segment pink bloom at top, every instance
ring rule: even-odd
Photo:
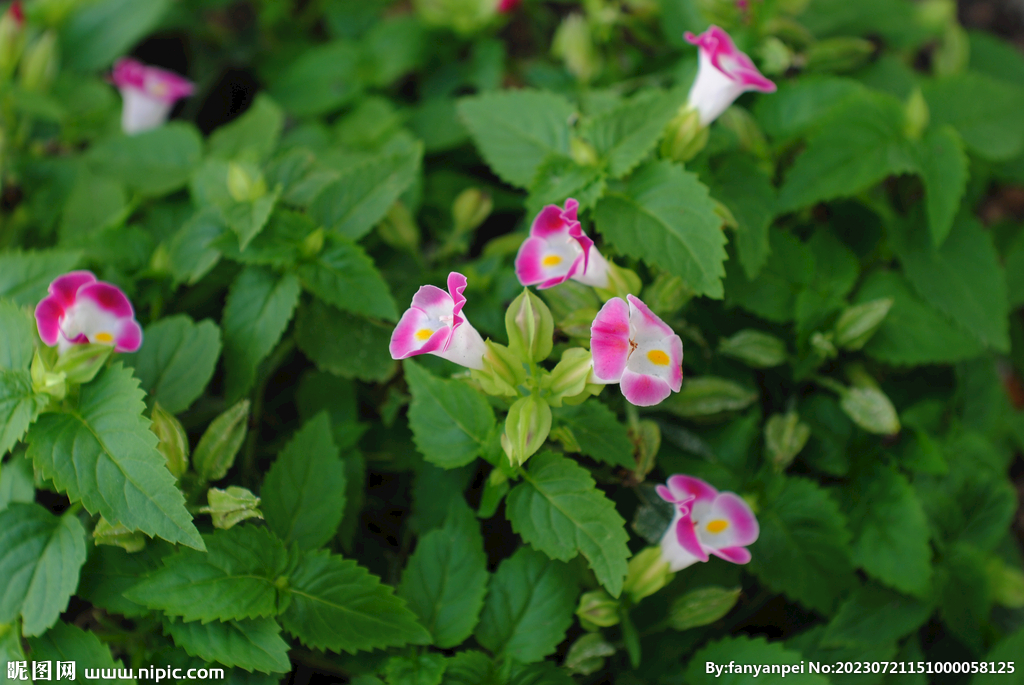
[[[756,541],[759,535],[759,524],[748,504],[735,493],[718,491],[705,481],[691,476],[673,475],[668,479],[667,486],[659,485],[657,491],[660,497],[675,506],[675,515],[661,542],[662,556],[674,572],[687,567],[698,561],[706,562],[711,554],[736,564],[747,564],[752,557],[746,547]]]
[[[467,300],[462,294],[467,285],[466,276],[452,271],[448,277],[448,292],[432,285],[422,286],[413,297],[411,306],[402,316],[392,335],[389,348],[392,358],[398,360],[421,354],[430,353],[471,369],[483,370],[483,357],[487,349],[481,336],[461,312]]]
[[[25,20],[21,0],[14,0],[9,7],[9,11],[13,19],[20,25],[24,24]]]
[[[521,0],[499,0],[498,7],[498,11],[501,13],[508,13],[514,11],[519,4],[520,4]]]
[[[713,25],[697,37],[688,31],[685,35],[686,40],[699,47],[699,70],[688,96],[688,104],[699,111],[701,125],[706,126],[716,119],[743,93],[752,90],[768,93],[776,91],[775,84],[761,74],[748,56],[737,49],[731,38],[723,29]]]
[[[521,246],[515,261],[515,270],[520,283],[526,286],[534,285],[541,289],[549,288],[571,279],[600,288],[609,288],[608,263],[593,245],[593,241],[583,233],[577,217],[578,203],[575,199],[568,198],[564,209],[555,205],[548,205],[537,215],[531,227],[530,236]]]
[[[621,392],[629,402],[638,406],[656,405],[681,388],[683,349],[681,338],[640,300],[632,295],[627,295],[628,303],[620,298],[613,298],[606,302],[594,320],[591,329],[591,349],[593,357],[593,378],[599,383],[620,383]]]
[[[49,295],[40,302],[35,311],[38,332],[43,342],[50,347],[57,345],[62,352],[73,345],[89,343],[114,345],[117,352],[136,352],[142,344],[142,331],[134,316],[132,305],[123,291],[113,285],[99,281],[90,271],[75,271],[59,277],[49,285]]]
[[[175,103],[180,99],[191,95],[194,90],[194,84],[182,77],[170,71],[145,65],[133,59],[123,58],[116,62],[110,79],[121,93],[123,99],[122,128],[126,134],[132,135],[159,127],[166,121]]]

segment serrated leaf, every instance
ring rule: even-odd
[[[359,315],[394,321],[398,316],[395,303],[390,293],[388,285],[377,270],[372,260],[359,245],[344,239],[337,239],[311,262],[300,265],[297,273],[304,287],[323,301],[339,309]]]
[[[928,590],[931,577],[931,553],[928,524],[922,507],[906,478],[890,467],[877,466],[860,475],[845,492],[845,508],[852,537],[851,549],[853,562],[881,582],[903,592],[920,596]]]
[[[280,189],[275,189],[251,201],[238,202],[234,201],[222,205],[220,209],[227,223],[237,237],[239,250],[244,251],[249,245],[265,228],[277,203],[280,196]]]
[[[909,281],[919,296],[951,318],[962,328],[992,349],[1004,353],[1010,350],[1008,317],[1009,309],[1005,276],[989,234],[973,218],[962,216],[955,221],[947,239],[940,248],[935,248],[924,226],[911,220],[895,232],[893,241]]]
[[[714,172],[714,181],[711,187],[712,195],[719,200],[731,211],[738,225],[734,230],[736,250],[739,260],[748,279],[755,280],[769,256],[769,227],[774,217],[777,203],[776,192],[765,172],[746,156],[736,154],[728,157]]]
[[[202,395],[214,372],[221,348],[221,337],[219,328],[211,321],[205,320],[197,324],[184,314],[165,318],[146,328],[144,342],[138,353],[128,357],[128,363],[134,367],[135,374],[141,381],[141,386],[154,401],[158,401],[164,409],[172,414],[184,412]]]
[[[79,72],[94,72],[109,66],[114,59],[129,52],[132,47],[155,28],[172,4],[167,0],[154,0],[144,3],[137,3],[132,0],[104,0],[75,7],[63,24],[61,32],[61,46],[65,66]]]
[[[866,90],[862,84],[852,79],[831,76],[807,75],[795,80],[784,80],[779,84],[778,91],[770,97],[759,98],[754,109],[758,120],[767,136],[783,140],[796,137],[827,120],[831,112],[850,101],[859,100]]]
[[[600,156],[606,161],[609,175],[614,179],[624,176],[636,167],[653,149],[660,139],[666,126],[677,112],[680,105],[685,102],[685,93],[679,90],[665,92],[660,90],[644,90],[613,108],[595,116],[587,130],[588,136]]]
[[[276,103],[264,93],[258,93],[250,106],[243,114],[229,123],[216,129],[210,136],[208,144],[209,155],[225,159],[234,159],[247,152],[254,153],[258,159],[263,160],[270,156],[276,147],[284,125],[284,114]]]
[[[752,280],[748,279],[744,271],[732,260],[726,261],[726,277],[725,287],[727,304],[734,304],[776,323],[788,322],[795,317],[798,300],[802,290],[813,282],[816,272],[815,255],[809,247],[787,231],[780,229],[769,229],[770,255],[756,278]]]
[[[977,549],[967,544],[956,544],[947,549],[941,564],[937,565],[935,576],[935,595],[939,604],[940,614],[947,629],[976,655],[980,655],[984,644],[983,637],[992,605],[991,589],[989,579],[985,570],[986,556]]]
[[[642,259],[680,277],[695,293],[718,299],[722,299],[726,238],[721,229],[722,222],[708,193],[708,189],[694,175],[667,161],[657,161],[641,167],[626,182],[610,188],[598,204],[595,213],[595,223],[599,232],[625,254]]]
[[[345,468],[332,437],[330,420],[327,412],[321,412],[300,429],[281,452],[266,476],[260,492],[265,519],[272,530],[286,543],[296,542],[301,549],[316,549],[331,539],[340,524],[346,503],[346,479]]]
[[[805,245],[813,256],[814,268],[813,277],[797,295],[794,310],[798,333],[804,335],[828,324],[831,316],[845,304],[845,298],[856,283],[861,268],[855,254],[829,230],[818,230]]]
[[[967,186],[968,176],[968,160],[961,138],[951,126],[930,129],[917,146],[918,168],[926,189],[926,205],[930,235],[934,245],[941,246],[951,229]]]
[[[225,306],[222,324],[224,336],[224,354],[228,400],[233,402],[248,392],[255,380],[259,363],[269,355],[284,333],[297,305],[301,289],[298,279],[292,273],[279,276],[259,267],[247,267],[236,279],[232,286]]]
[[[800,666],[802,654],[785,648],[780,642],[768,643],[764,637],[754,638],[741,636],[723,638],[708,644],[691,657],[684,676],[688,685],[739,685],[751,680],[751,673],[742,674],[742,665],[759,665],[761,669],[758,675],[758,681],[779,685],[786,683],[795,683],[799,685],[828,685],[829,680],[822,675],[807,673],[788,673],[783,680],[782,673],[770,673],[770,665]],[[716,664],[719,668],[726,667],[720,672],[708,672],[705,664]],[[728,666],[733,663],[741,668],[736,668],[730,673]]]
[[[458,498],[450,509],[445,524],[421,537],[403,573],[398,592],[433,637],[433,644],[442,649],[452,648],[460,644],[472,634],[483,606],[488,581],[487,564],[482,535],[476,518],[465,502]]]
[[[788,596],[817,611],[827,614],[854,582],[849,549],[850,535],[846,527],[846,521],[836,505],[820,487],[810,481],[800,478],[786,478],[782,491],[758,513],[760,536],[750,548],[752,554],[751,569],[767,586]]]
[[[858,589],[843,603],[827,626],[821,639],[821,646],[830,647],[876,645],[893,643],[916,630],[927,621],[934,609],[930,603],[875,586],[865,585]]]
[[[592,208],[606,190],[606,173],[600,167],[580,165],[571,159],[560,156],[550,156],[540,165],[530,186],[530,193],[526,201],[527,216],[534,216],[549,204],[564,205],[565,200],[571,197],[579,202],[579,212]]]
[[[184,283],[195,285],[218,263],[222,255],[220,250],[216,248],[218,242],[230,230],[217,208],[207,207],[196,212],[170,239],[168,246],[169,267],[176,284]]]
[[[1024,149],[1024,123],[1019,115],[1024,107],[1024,92],[1021,88],[979,73],[967,73],[931,80],[923,84],[922,90],[928,105],[932,127],[949,124],[959,132],[968,148],[984,159],[995,161],[1013,159]]]
[[[916,167],[913,152],[903,136],[904,111],[902,104],[894,97],[880,93],[868,92],[837,110],[822,127],[820,131],[810,137],[806,148],[790,169],[779,195],[779,211],[791,211],[823,201],[853,195],[874,185],[888,176],[912,171]]]
[[[150,540],[140,552],[129,553],[122,548],[108,545],[96,546],[83,567],[76,594],[96,606],[115,614],[120,614],[130,619],[149,613],[147,608],[126,598],[123,594],[149,572],[161,566],[161,559],[174,549],[170,544],[159,540]]]
[[[551,92],[522,89],[492,92],[460,100],[457,107],[460,116],[481,155],[497,176],[515,187],[525,188],[530,185],[540,164],[551,154],[569,156],[569,121],[576,110],[564,97]]]
[[[985,661],[996,664],[1019,661],[1020,654],[1024,653],[1024,628],[1021,628],[1005,637],[993,646],[984,657]],[[1024,680],[1024,671],[1015,667],[1015,674],[1008,677],[1006,673],[1000,673],[996,670],[974,675],[970,682],[973,685],[1020,685]]]
[[[501,681],[494,663],[489,657],[480,651],[469,650],[460,652],[449,658],[443,680],[444,685],[500,685]]]
[[[227,667],[238,667],[250,672],[257,671],[268,673],[286,673],[292,669],[288,656],[288,645],[280,636],[281,628],[273,618],[254,619],[228,622],[214,621],[203,623],[196,621],[188,622],[172,619],[164,619],[164,631],[189,655]]]
[[[42,636],[30,638],[28,642],[33,659],[37,661],[59,661],[76,663],[76,680],[83,677],[82,669],[87,665],[90,670],[94,669],[100,674],[123,668],[122,661],[114,659],[108,646],[103,643],[95,632],[84,630],[74,625],[59,621]],[[107,678],[101,677],[91,681],[99,684],[133,682],[132,678]],[[55,664],[52,671],[54,678],[58,675]]]
[[[289,607],[281,616],[281,621],[287,631],[312,648],[353,653],[357,651],[430,642],[430,636],[402,600],[394,596],[391,588],[352,561],[321,551],[306,553],[290,576],[287,594],[292,598]]]
[[[409,423],[416,446],[428,461],[443,468],[455,468],[472,462],[481,452],[495,423],[494,413],[484,396],[465,383],[437,378],[411,360],[404,363],[405,374],[412,398],[409,408]]]
[[[8,252],[0,255],[0,296],[10,300],[19,306],[35,306],[46,296],[48,285],[59,276],[75,268],[81,260],[80,252],[53,250],[32,252]]]
[[[391,327],[343,312],[316,299],[308,305],[301,306],[296,317],[295,336],[297,345],[320,370],[346,378],[355,378],[368,381],[383,381],[391,376],[396,366],[388,351],[388,345],[392,331]]]
[[[553,409],[553,415],[558,422],[570,428],[582,454],[612,465],[632,469],[636,468],[633,452],[634,447],[625,426],[619,422],[614,413],[604,404],[594,399],[575,406],[565,406]]]
[[[444,656],[437,653],[429,652],[412,656],[394,656],[389,659],[385,668],[385,673],[388,685],[440,685],[443,675],[448,664]]]
[[[596,488],[590,473],[571,460],[551,452],[544,452],[533,457],[524,476],[525,482],[515,487],[506,498],[506,513],[514,529],[526,542],[554,559],[569,561],[581,552],[587,559],[598,580],[614,598],[619,596],[627,569],[627,560],[630,554],[624,520],[615,509],[615,504]]]
[[[418,142],[399,152],[383,154],[348,170],[322,190],[310,204],[309,215],[327,229],[352,240],[357,240],[367,234],[384,216],[397,199],[413,182],[420,168],[423,154],[422,144]]]
[[[511,557],[501,562],[492,578],[483,612],[475,634],[478,642],[496,655],[511,657],[525,663],[537,661],[554,652],[572,621],[578,590],[570,568],[564,564],[526,547],[522,547]]]
[[[94,381],[81,387],[78,406],[63,413],[46,414],[31,428],[28,453],[39,470],[73,501],[81,500],[88,511],[100,514],[110,522],[198,549],[205,548],[186,508],[184,499],[156,446],[159,440],[149,429],[150,421],[143,416],[143,393],[129,371],[117,362],[102,372]]]
[[[55,516],[39,505],[32,503],[11,503],[6,510],[0,512],[0,577],[5,578],[5,588],[0,597],[0,623],[12,623],[20,616],[22,620],[22,633],[26,636],[40,635],[56,622],[77,587],[80,569],[86,559],[85,530],[75,515]]]
[[[274,583],[287,569],[288,555],[283,543],[267,530],[246,524],[204,535],[207,553],[184,549],[163,559],[163,566],[151,572],[124,594],[127,599],[152,609],[163,610],[167,615],[180,617],[185,621],[236,620],[274,616],[280,612],[280,587]]]
[[[0,458],[4,455],[22,438],[47,405],[48,397],[44,395],[37,395],[34,391],[30,372],[26,370],[16,370],[0,369]]]
[[[87,160],[92,168],[104,176],[119,181],[145,195],[159,196],[183,187],[201,161],[202,153],[202,140],[194,126],[181,122],[170,122],[158,128],[135,135],[118,135],[94,144],[87,153]]]
[[[23,453],[19,453],[4,461],[0,470],[0,511],[4,510],[11,502],[19,502],[26,503],[35,501],[34,471],[31,461],[25,457]]]
[[[362,52],[354,41],[344,40],[335,40],[303,51],[299,57],[285,67],[270,84],[270,94],[279,104],[291,113],[301,116],[324,114],[336,109],[349,102],[361,92],[362,86],[359,74]]]

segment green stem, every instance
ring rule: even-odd
[[[290,337],[281,341],[261,367],[259,378],[253,393],[252,406],[249,427],[243,454],[243,481],[247,487],[252,488],[255,484],[256,453],[259,435],[258,427],[261,423],[266,386],[276,370],[283,363],[296,347],[295,339]]]

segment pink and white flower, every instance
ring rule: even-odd
[[[566,201],[564,209],[555,205],[548,205],[537,215],[531,227],[530,236],[521,246],[515,261],[515,271],[520,282],[525,286],[534,285],[541,289],[549,288],[572,279],[587,285],[606,289],[610,287],[608,263],[595,247],[593,241],[583,233],[577,217],[578,202],[570,197]]]
[[[682,381],[683,348],[681,338],[640,300],[632,295],[627,295],[627,301],[612,297],[602,308],[591,325],[591,350],[594,362],[593,377],[597,383],[619,383],[623,394],[630,403],[639,406],[653,406],[664,400],[673,392],[680,392]]]
[[[688,31],[685,35],[686,40],[699,47],[699,66],[697,76],[688,95],[688,105],[698,110],[701,124],[707,126],[716,119],[743,93],[753,90],[769,93],[776,91],[775,84],[761,74],[748,56],[737,48],[728,33],[713,24],[703,33],[696,36]]]
[[[119,89],[123,99],[122,128],[126,134],[132,135],[156,128],[165,123],[174,105],[179,99],[190,96],[194,90],[194,84],[175,73],[162,69],[145,65],[133,59],[123,57],[115,63],[110,81]]]
[[[487,349],[483,340],[478,332],[461,313],[467,299],[462,294],[467,285],[466,276],[452,271],[447,280],[448,292],[432,285],[422,286],[413,297],[411,307],[404,313],[394,331],[389,346],[392,358],[398,360],[421,354],[430,353],[465,367],[480,370],[484,369],[483,358]]]
[[[61,353],[73,345],[87,343],[113,345],[116,352],[136,352],[142,344],[142,329],[135,319],[133,307],[123,291],[111,284],[99,281],[90,271],[75,271],[59,277],[49,285],[49,295],[40,302],[35,311],[35,316],[40,337],[45,344],[51,346],[57,345]]]
[[[705,481],[691,476],[673,475],[668,479],[667,486],[659,485],[657,491],[660,497],[675,506],[675,515],[660,544],[663,558],[674,572],[687,567],[698,561],[706,562],[711,554],[736,564],[747,564],[752,557],[746,547],[756,541],[759,535],[759,524],[748,504],[735,493],[718,491]]]

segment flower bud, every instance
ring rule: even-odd
[[[662,272],[655,277],[653,282],[644,289],[644,301],[659,317],[667,318],[679,312],[695,294],[681,277]]]
[[[904,122],[904,131],[908,138],[915,140],[919,139],[929,124],[930,116],[930,110],[920,88],[915,88],[908,98],[904,106],[905,121]]]
[[[917,23],[922,27],[936,34],[941,33],[948,24],[956,20],[957,14],[957,3],[953,0],[922,0],[914,5]]]
[[[668,123],[661,147],[661,153],[663,157],[684,163],[690,160],[702,151],[708,142],[709,134],[708,128],[701,124],[699,111],[695,108],[685,107]]]
[[[325,241],[325,232],[323,227],[318,227],[304,238],[299,248],[300,253],[304,259],[314,259],[323,249]]]
[[[627,593],[634,603],[655,593],[666,585],[673,577],[669,564],[662,557],[660,547],[648,547],[637,554],[629,561],[627,574],[622,591]]]
[[[229,161],[227,177],[227,184],[230,196],[237,202],[252,202],[264,196],[267,191],[266,183],[260,171],[252,165]]]
[[[835,346],[833,340],[833,333],[823,334],[819,331],[815,331],[811,336],[809,340],[810,347],[823,359],[831,359],[838,356],[838,351]]]
[[[485,393],[492,395],[518,396],[518,386],[525,382],[526,374],[522,360],[511,353],[508,348],[492,341],[488,340],[484,342],[487,349],[483,357],[484,368],[480,370],[472,370],[471,375],[481,386]]]
[[[418,250],[421,238],[420,228],[416,223],[415,218],[403,201],[397,201],[378,225],[377,233],[386,244],[393,248],[413,252]]]
[[[585,633],[571,645],[565,658],[563,666],[570,674],[589,675],[598,671],[605,666],[606,657],[614,655],[616,651],[615,647],[604,639],[599,633]]]
[[[862,348],[876,331],[887,315],[893,303],[891,298],[881,298],[848,308],[841,314],[834,328],[834,340],[838,347],[849,350],[858,350]]]
[[[764,426],[765,447],[775,468],[779,472],[783,471],[793,460],[806,444],[810,436],[810,426],[800,421],[799,416],[796,412],[791,411],[786,414],[776,414],[769,418]]]
[[[866,39],[854,37],[836,37],[821,40],[811,45],[805,53],[806,69],[810,71],[829,72],[849,72],[861,67],[869,61],[876,49],[874,43]]]
[[[848,389],[840,395],[840,406],[849,417],[859,426],[868,432],[883,435],[892,435],[898,433],[901,427],[897,412],[888,397],[880,389],[872,387],[857,387]]]
[[[693,590],[675,600],[672,605],[669,615],[670,625],[676,630],[681,631],[710,624],[724,617],[735,605],[741,593],[741,588],[728,589],[716,586],[709,586]]]
[[[720,340],[718,348],[719,353],[739,360],[753,368],[770,368],[786,363],[787,353],[785,342],[769,334],[753,329],[744,329],[730,337]]]
[[[655,461],[661,445],[661,429],[656,421],[645,419],[638,422],[635,428],[630,428],[630,435],[636,447],[636,468],[634,472],[635,478],[638,482],[642,482],[655,466]]]
[[[21,61],[19,76],[21,85],[25,90],[42,92],[48,90],[57,73],[59,63],[57,39],[57,35],[54,31],[50,30],[44,33],[31,45],[27,48]]]
[[[461,34],[466,35],[476,32],[488,24],[498,13],[497,4],[492,0],[415,0],[414,5],[424,23],[432,25],[448,27]]]
[[[508,445],[502,443],[512,463],[517,466],[522,466],[530,456],[538,451],[546,440],[551,430],[552,416],[550,404],[532,395],[516,401],[509,410],[505,425],[505,433]]]
[[[620,622],[619,609],[619,601],[613,598],[604,590],[600,590],[584,593],[580,598],[576,614],[579,618],[583,628],[594,633],[598,628],[614,626]]]
[[[257,508],[262,500],[247,489],[236,486],[230,486],[223,490],[216,488],[210,488],[207,495],[209,505],[199,508],[199,512],[211,514],[214,527],[220,529],[229,529],[238,523],[249,518],[263,519],[261,511]]]
[[[997,557],[992,557],[986,567],[992,599],[999,605],[1015,609],[1024,608],[1024,574],[1020,569],[1009,566],[1001,559]]]
[[[159,439],[157,449],[164,456],[169,471],[179,480],[189,468],[189,446],[187,436],[180,422],[171,414],[162,408],[158,402],[153,405],[151,430]]]
[[[589,26],[585,17],[577,12],[565,17],[555,33],[552,44],[552,54],[562,59],[567,70],[581,82],[588,82],[601,70],[601,60],[595,50]]]
[[[96,525],[92,534],[96,545],[108,545],[121,547],[130,553],[138,552],[144,548],[147,540],[145,535],[140,532],[131,530],[122,524],[112,524],[101,516]]]
[[[459,235],[471,232],[482,224],[490,215],[493,210],[494,203],[490,194],[477,188],[468,188],[458,195],[452,206],[452,212],[454,223],[454,232]]]
[[[64,372],[53,372],[48,369],[38,350],[36,349],[30,369],[33,386],[33,390],[37,393],[44,393],[50,395],[58,400],[63,400],[67,392],[67,378]]]
[[[0,81],[6,80],[11,75],[21,56],[26,38],[24,20],[20,0],[15,0],[0,19]]]
[[[250,400],[242,400],[215,419],[201,438],[192,458],[194,470],[203,481],[210,482],[218,480],[224,477],[233,464],[247,433],[250,408]]]
[[[68,383],[87,383],[93,379],[104,365],[114,350],[114,345],[85,343],[71,346],[60,355],[53,368],[53,372],[66,374]]]
[[[761,58],[762,70],[765,74],[774,75],[783,74],[794,65],[794,54],[789,47],[775,36],[769,36],[760,45],[758,51]]]
[[[570,138],[570,155],[574,162],[581,166],[596,166],[600,161],[596,150],[587,140],[574,136]]]
[[[671,413],[684,418],[696,419],[716,417],[724,413],[742,410],[757,400],[757,393],[728,379],[711,376],[700,376],[689,380],[684,383],[680,392],[670,397],[663,407]]]
[[[527,363],[541,362],[549,356],[553,346],[554,323],[550,310],[542,300],[527,289],[513,301],[506,312],[505,323],[509,341],[509,351]]]
[[[571,397],[579,394],[584,391],[588,377],[592,374],[593,364],[592,356],[589,351],[582,348],[571,348],[563,352],[561,360],[550,373],[544,375],[540,382],[541,388],[552,392],[548,399],[552,406],[560,407],[564,397]]]

